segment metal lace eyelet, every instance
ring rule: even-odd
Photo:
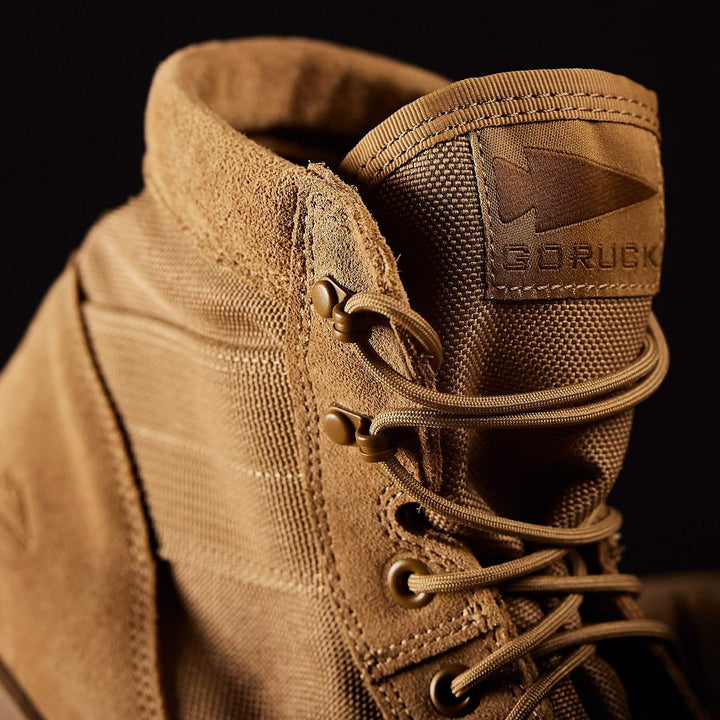
[[[374,434],[369,433],[371,419],[345,409],[333,406],[328,409],[321,420],[321,425],[324,432],[333,442],[343,445],[353,445],[357,447],[363,460],[370,463],[384,461],[392,459],[398,450],[396,440],[389,431],[381,431]]]
[[[367,313],[361,312],[350,314],[344,311],[345,302],[351,297],[352,293],[337,283],[330,276],[326,276],[314,284],[310,292],[310,297],[314,310],[319,316],[332,321],[332,336],[340,342],[355,343],[369,338],[371,333],[371,323]]]
[[[387,576],[388,588],[393,599],[402,607],[413,609],[422,607],[432,601],[433,595],[428,593],[415,593],[408,586],[408,579],[411,574],[427,575],[432,573],[425,564],[416,559],[403,559],[395,562],[390,568]]]
[[[338,304],[347,299],[349,292],[329,277],[326,276],[314,284],[310,292],[310,298],[315,312],[321,317],[332,320],[333,310]]]
[[[430,699],[435,709],[445,717],[463,717],[473,712],[479,704],[480,695],[473,691],[458,698],[451,690],[452,681],[460,674],[469,668],[459,664],[450,664],[441,668],[432,678],[429,690]]]

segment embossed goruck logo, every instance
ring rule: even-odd
[[[606,167],[578,155],[537,148],[523,148],[529,169],[519,167],[501,158],[494,159],[494,167],[497,180],[500,219],[506,223],[513,221],[531,209],[535,209],[535,230],[539,233],[559,228],[606,214],[646,200],[656,194],[657,190],[641,180],[620,171]]]
[[[658,289],[663,243],[662,183],[656,138],[644,130],[612,124],[579,122],[520,124],[509,128],[484,128],[471,137],[485,228],[488,297],[509,300],[578,297],[616,297],[654,294]]]

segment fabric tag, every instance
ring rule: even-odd
[[[616,123],[574,120],[484,128],[470,135],[486,237],[487,297],[506,300],[539,298],[650,296],[658,291],[664,236],[663,188],[657,140],[653,134],[633,126]]]

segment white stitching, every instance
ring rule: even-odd
[[[151,440],[187,449],[199,454],[209,454],[208,449],[188,439],[175,437],[141,425],[133,425],[130,436],[139,436]],[[213,450],[211,459],[232,469],[259,479],[276,480],[296,480],[304,478],[301,473],[286,473],[288,474],[266,472],[249,468],[227,458],[217,453]]]

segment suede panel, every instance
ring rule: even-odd
[[[76,269],[72,263],[53,287],[0,382],[0,446],[2,497],[0,508],[0,656],[43,716],[54,720],[164,718],[157,674],[154,593],[154,566],[140,497],[122,436],[87,345],[79,312]]]
[[[404,299],[394,259],[371,217],[353,190],[337,182],[326,169],[321,174],[333,183],[330,188],[300,196],[307,214],[297,221],[306,241],[296,254],[298,265],[308,274],[305,284],[296,286],[304,298],[302,314],[298,318],[300,334],[299,360],[306,362],[305,397],[295,408],[306,407],[307,421],[297,423],[302,434],[298,444],[311,447],[308,471],[316,488],[322,543],[328,556],[330,588],[348,632],[357,661],[367,675],[378,702],[389,717],[407,714],[414,718],[433,718],[436,713],[427,699],[430,679],[441,664],[456,662],[475,663],[515,633],[511,621],[490,590],[459,595],[437,596],[423,608],[408,610],[392,601],[385,578],[391,562],[403,558],[421,559],[433,570],[448,571],[472,568],[477,562],[467,548],[438,533],[412,534],[397,521],[395,509],[409,498],[398,491],[379,468],[364,463],[355,449],[334,445],[319,429],[320,418],[330,405],[336,404],[370,416],[398,402],[364,372],[352,347],[333,340],[328,322],[314,313],[308,299],[309,287],[327,273],[343,286],[389,293]],[[510,673],[486,686],[482,702],[472,717],[503,718],[523,689],[535,676],[534,668],[523,663],[518,673]],[[422,367],[396,334],[375,329],[373,341],[380,354],[403,371],[422,381]],[[541,707],[537,717],[551,717],[546,706]],[[436,663],[417,664],[441,654]]]
[[[295,185],[308,172],[237,132],[270,133],[278,129],[310,129],[317,133],[346,135],[348,151],[359,137],[396,108],[447,83],[440,76],[394,61],[316,41],[263,38],[236,42],[216,42],[188,48],[173,55],[158,68],[150,92],[146,116],[147,152],[144,161],[145,184],[161,197],[180,225],[193,229],[202,244],[220,262],[257,276],[282,281],[291,248],[277,239],[290,235],[293,218]]]

